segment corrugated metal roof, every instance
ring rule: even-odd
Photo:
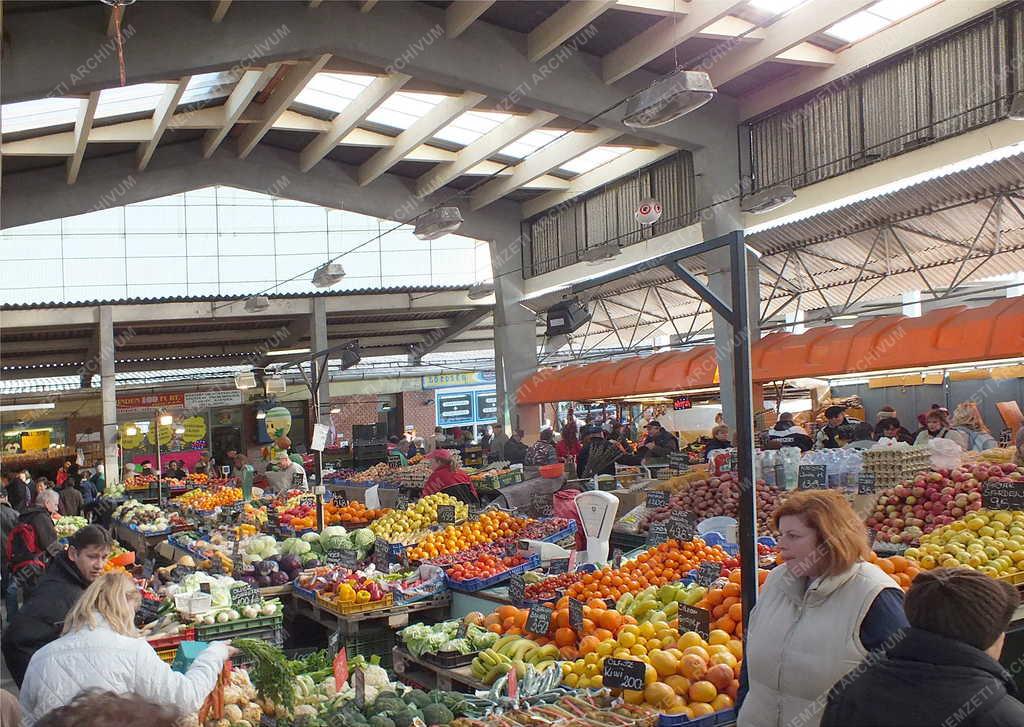
[[[262,294],[255,290],[252,294],[244,295],[174,296],[146,298],[133,298],[68,302],[55,301],[26,304],[0,304],[0,310],[17,310],[51,308],[92,307],[102,305],[128,305],[174,303],[245,301],[249,296]],[[340,291],[315,291],[295,293],[263,293],[271,299],[297,299],[315,297],[341,297],[353,295],[428,293],[449,292],[463,290],[468,290],[470,286],[401,286],[378,288],[363,288]]]

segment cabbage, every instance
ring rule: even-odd
[[[312,531],[305,533],[301,536],[301,540],[311,544],[311,545],[317,543],[320,537],[318,533]]]
[[[265,535],[251,537],[245,546],[246,552],[257,555],[264,559],[272,555],[280,554],[280,550],[276,541],[273,536]]]
[[[281,544],[281,553],[287,556],[294,555],[301,555],[311,551],[311,546],[309,542],[298,538],[288,538]]]
[[[351,538],[356,549],[365,549],[374,545],[376,540],[376,536],[374,532],[368,528],[364,528],[353,531]]]
[[[354,548],[347,532],[343,527],[337,526],[328,526],[322,531],[319,538],[319,542],[323,550],[341,549],[348,550],[353,550]]]
[[[448,640],[441,646],[440,651],[446,652],[450,652],[454,651],[464,655],[475,651],[471,646],[468,639],[464,638],[458,639]]]

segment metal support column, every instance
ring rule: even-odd
[[[311,302],[311,349],[315,352],[311,357],[311,408],[314,427],[321,423],[322,403],[325,399],[329,402],[329,378],[326,374],[329,367],[329,355],[319,353],[328,350],[326,300],[322,297],[314,297]],[[319,531],[323,530],[324,524],[322,488],[323,484],[323,454],[321,450],[314,450],[314,465],[317,491],[316,506],[317,526]]]
[[[104,473],[105,481],[108,485],[122,481],[119,461],[118,431],[116,407],[115,378],[115,348],[112,306],[100,306],[99,311],[99,339],[98,354],[100,361],[102,417],[102,434]]]

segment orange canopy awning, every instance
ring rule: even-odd
[[[866,321],[844,328],[829,326],[815,328],[803,334],[772,333],[752,344],[752,373],[755,382],[935,366],[1024,356],[1024,296],[998,301],[979,309],[962,306],[933,310],[919,317],[892,316]],[[538,371],[519,388],[518,403],[529,404],[559,401],[603,400],[671,392],[680,392],[713,386],[716,360],[713,346],[702,346],[686,351],[669,351],[648,356]]]

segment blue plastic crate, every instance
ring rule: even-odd
[[[721,725],[727,725],[734,724],[737,717],[737,713],[735,709],[728,709],[695,719],[690,719],[682,715],[668,715],[662,714],[659,718],[659,727],[717,727]]]
[[[569,520],[568,527],[549,536],[544,538],[544,542],[554,543],[565,538],[575,534],[577,526],[575,520]]]
[[[457,581],[446,578],[449,588],[461,592],[476,592],[491,587],[508,579],[513,575],[523,573],[538,567],[540,563],[539,554],[530,556],[525,562],[502,573],[485,579],[473,579],[466,581]]]
[[[317,595],[315,590],[304,588],[298,585],[297,581],[293,581],[292,586],[295,596],[302,599],[315,604],[317,603]]]
[[[774,548],[777,546],[777,542],[775,538],[770,536],[764,536],[757,538],[757,543],[765,545],[769,547]]]

